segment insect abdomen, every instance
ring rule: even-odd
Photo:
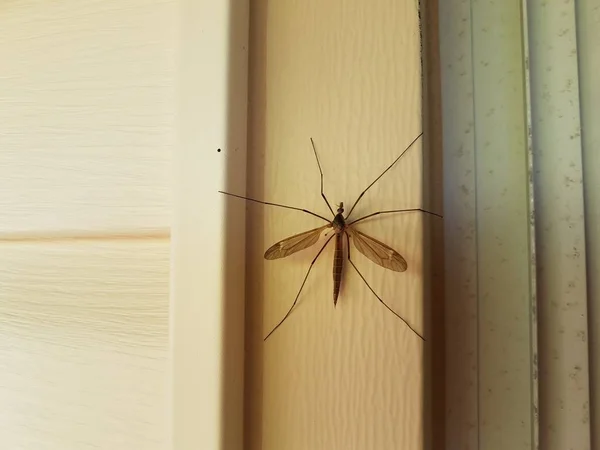
[[[343,264],[343,233],[337,233],[335,237],[335,250],[334,254],[333,277],[334,285],[333,292],[333,296],[334,306],[336,305],[340,289]]]

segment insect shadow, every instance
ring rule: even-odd
[[[335,246],[333,266],[333,297],[334,307],[337,303],[342,279],[344,236],[347,244],[347,257],[348,261],[380,303],[399,319],[414,333],[421,339],[425,341],[422,335],[402,317],[386,304],[370,285],[351,259],[350,244],[350,237],[359,252],[378,265],[387,269],[398,272],[405,272],[408,266],[406,260],[396,251],[387,245],[357,229],[353,226],[359,222],[382,214],[420,212],[441,218],[441,215],[419,208],[388,210],[374,212],[353,220],[349,220],[355,207],[370,188],[393,167],[424,133],[420,133],[390,165],[370,184],[362,191],[350,209],[347,215],[344,215],[344,206],[341,202],[335,213],[323,191],[323,172],[312,137],[310,140],[320,174],[320,183],[321,195],[332,215],[332,220],[311,211],[302,208],[259,200],[222,191],[217,192],[230,196],[261,204],[300,211],[324,220],[327,224],[289,237],[276,243],[266,250],[264,258],[268,260],[283,258],[315,245],[325,230],[325,235],[333,231],[312,261],[296,296],[291,306],[285,315],[263,340],[267,340],[283,323],[288,317],[294,308],[312,269],[316,261],[332,239],[335,238]]]

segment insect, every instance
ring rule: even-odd
[[[426,340],[409,323],[386,304],[370,285],[351,259],[350,242],[351,237],[356,249],[369,259],[380,266],[393,271],[400,272],[406,271],[408,266],[406,260],[396,251],[387,245],[372,237],[354,228],[355,223],[383,214],[417,212],[421,212],[442,218],[441,215],[419,208],[377,211],[350,221],[353,211],[366,192],[393,167],[424,133],[420,133],[390,165],[370,184],[363,190],[345,216],[343,202],[339,204],[335,213],[324,193],[323,186],[323,172],[312,137],[310,140],[320,174],[320,182],[321,196],[333,216],[332,220],[311,211],[302,208],[281,204],[258,200],[222,191],[217,192],[230,196],[261,204],[300,211],[314,216],[328,222],[324,225],[286,238],[276,243],[266,250],[264,258],[268,260],[283,258],[312,246],[318,242],[324,232],[326,236],[333,231],[310,264],[302,283],[292,304],[285,315],[264,339],[265,341],[281,326],[291,313],[295,306],[311,271],[316,261],[333,238],[335,245],[333,271],[333,297],[334,307],[337,303],[342,279],[344,237],[347,244],[347,257],[348,261],[380,303],[398,318],[421,339]]]

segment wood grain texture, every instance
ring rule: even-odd
[[[0,96],[0,149],[0,209],[2,213],[0,233],[62,231],[167,229],[170,223],[169,204],[170,154],[174,139],[173,86],[175,3],[146,0],[70,1],[49,4],[43,1],[30,0],[23,2],[4,2],[0,19],[0,59],[3,63]]]
[[[343,201],[347,209],[364,188],[422,131],[420,44],[416,2],[283,2],[256,2],[252,10],[251,115],[249,158],[249,194],[258,198],[307,208],[325,216],[330,214],[319,194],[319,175],[308,138],[313,136],[325,175],[325,193],[332,204]],[[290,307],[317,247],[278,261],[263,262],[262,254],[269,245],[285,237],[319,225],[318,219],[299,213],[251,205],[249,209],[248,285],[248,366],[252,382],[246,384],[248,446],[257,449],[416,449],[424,447],[423,343],[378,302],[351,267],[346,268],[337,309],[331,302],[333,248],[326,249],[316,264],[296,308],[287,321],[262,345],[262,339]],[[408,261],[408,271],[402,274],[380,269],[352,248],[352,258],[376,291],[396,310],[420,330],[426,329],[423,318],[423,220],[430,220],[418,214],[398,214],[366,221],[359,228],[397,249]],[[422,203],[422,141],[370,190],[352,215],[356,217],[382,209],[419,207]]]
[[[176,2],[150,0],[59,2],[28,0],[3,2],[0,18],[0,58],[3,67],[0,82],[0,216],[0,447],[8,449],[162,449],[168,445],[168,331],[171,195],[171,154],[174,137],[174,63]]]
[[[93,448],[129,449],[163,449],[167,443],[166,434],[168,323],[169,241],[142,242],[91,242],[28,244],[3,244],[0,254],[0,422],[2,426],[1,446],[12,449],[70,449]]]

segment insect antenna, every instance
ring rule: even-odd
[[[319,159],[316,150],[312,136],[310,139],[315,157],[316,159],[320,174],[320,181],[321,195],[328,207],[332,214],[332,215],[336,216],[333,210],[324,193],[323,186],[323,174]]]
[[[262,201],[247,197],[221,191],[218,191],[219,193],[230,196],[266,205],[301,211],[319,218],[329,223],[331,222],[331,220],[311,211],[302,208],[281,204],[263,201]]]
[[[273,333],[277,328],[281,326],[288,317],[294,308],[306,282],[311,271],[314,265],[318,258],[334,236],[335,236],[335,233],[327,239],[327,240],[323,246],[319,251],[311,263],[306,274],[304,279],[296,296],[293,303],[285,315],[281,320],[268,334],[264,339],[265,342]]]
[[[413,145],[423,134],[423,132],[421,132],[408,146],[381,174],[361,193],[350,209],[345,219],[347,220],[351,215],[353,210],[364,195],[383,175],[393,167],[396,163]]]
[[[346,231],[345,233],[347,240],[348,260],[369,289],[381,303],[392,313],[398,318],[412,331],[420,338],[425,341],[422,335],[418,332],[403,318],[385,303],[382,299],[373,289],[359,270],[351,259],[350,250],[350,240],[349,235]]]

